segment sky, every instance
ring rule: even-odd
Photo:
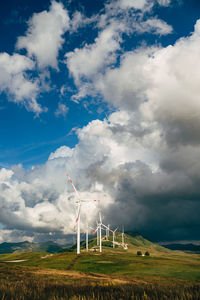
[[[200,4],[198,0],[119,0],[97,1],[85,0],[51,1],[9,0],[1,4],[0,15],[0,33],[1,37],[0,50],[0,242],[37,241],[52,240],[65,243],[74,230],[76,211],[75,203],[76,197],[72,187],[67,180],[66,173],[70,174],[81,198],[89,201],[82,205],[81,224],[82,233],[88,224],[95,225],[99,208],[93,200],[99,199],[104,223],[112,227],[124,225],[126,231],[137,231],[153,241],[159,242],[188,241],[198,242],[200,238],[200,221],[199,217],[200,205],[200,119],[199,115],[200,105]]]

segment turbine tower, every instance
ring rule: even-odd
[[[69,175],[70,174],[66,174],[67,177],[69,182],[70,182],[75,192],[76,196],[77,199],[75,203],[77,204],[77,208],[76,223],[75,228],[77,225],[77,254],[80,254],[80,223],[81,211],[81,207],[82,203],[87,202],[93,201],[95,202],[99,202],[99,200],[85,200],[81,199],[79,194]],[[88,229],[87,227],[86,240],[86,246],[88,250]]]
[[[66,174],[67,177],[69,182],[70,182],[75,192],[77,200],[76,199],[77,208],[76,223],[75,228],[77,225],[77,254],[80,254],[80,220],[81,206],[81,202],[82,202],[80,198],[79,194],[74,185],[70,177],[69,178],[69,174]]]
[[[97,231],[97,247],[98,245],[101,253],[102,251],[102,224],[103,226],[102,221],[101,212],[99,209],[99,224],[97,221],[96,233]]]
[[[124,249],[125,244],[124,243],[124,224],[122,227],[122,246]]]
[[[88,224],[87,223],[86,234],[86,250],[88,253],[88,230],[89,232],[88,228]]]
[[[99,228],[99,234],[100,248],[100,252],[102,252],[102,230],[101,232],[102,228],[102,224],[101,211],[99,211],[99,221],[100,219]]]
[[[117,228],[113,231],[111,230],[113,234],[113,248],[115,248],[115,233],[118,228]]]

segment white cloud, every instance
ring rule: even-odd
[[[52,159],[66,157],[66,158],[68,157],[72,157],[73,153],[73,149],[70,148],[66,146],[62,146],[55,151],[55,152],[50,154],[49,159],[50,160]]]
[[[198,134],[200,127],[199,117],[198,116],[200,91],[199,86],[199,79],[198,65],[200,54],[199,50],[200,44],[199,25],[199,21],[196,22],[194,33],[190,36],[179,40],[174,44],[165,48],[157,47],[147,48],[141,48],[125,53],[121,58],[120,66],[116,68],[107,68],[104,74],[97,75],[93,77],[93,88],[92,92],[102,93],[104,100],[121,109],[131,110],[140,115],[143,120],[147,122],[157,122],[162,129],[168,143],[174,144],[185,143],[199,143]],[[89,93],[91,89],[88,88],[86,92]]]
[[[196,183],[196,175],[199,171],[200,165],[195,167],[192,161],[183,164],[185,153],[180,151],[176,156],[172,157],[169,150],[165,147],[160,148],[159,139],[155,141],[155,131],[144,130],[144,124],[140,124],[143,131],[135,131],[135,115],[131,112],[119,111],[112,114],[107,121],[94,120],[78,132],[79,142],[72,150],[65,146],[61,147],[51,154],[46,164],[36,167],[29,171],[22,171],[20,166],[13,168],[12,180],[0,185],[0,216],[2,224],[7,228],[13,228],[24,231],[24,237],[33,232],[40,233],[45,236],[52,232],[56,235],[73,233],[73,229],[75,218],[74,192],[65,175],[69,173],[80,194],[81,198],[91,200],[89,204],[83,205],[81,229],[85,229],[87,217],[90,224],[94,224],[97,217],[97,208],[92,200],[101,200],[102,212],[105,221],[114,224],[124,223],[127,228],[136,229],[145,232],[150,232],[156,236],[156,228],[159,228],[159,234],[163,226],[162,237],[164,232],[168,238],[167,230],[172,231],[183,225],[184,216],[194,226],[199,219],[197,215],[198,203],[192,195],[199,192]],[[196,149],[194,163],[199,156],[199,149]],[[187,201],[190,201],[190,210],[188,211]],[[172,211],[177,212],[177,208],[180,213],[173,215]],[[173,161],[170,167],[169,162],[173,157]],[[157,163],[162,162],[161,169]],[[193,147],[188,153],[194,151]],[[193,167],[188,169],[188,164]],[[131,223],[134,218],[134,225]]]
[[[88,95],[95,96],[95,85],[101,86],[102,82],[101,77],[105,78],[104,74],[112,73],[109,69],[114,70],[113,75],[115,71],[114,65],[123,50],[122,48],[123,42],[123,35],[141,34],[146,33],[160,35],[166,35],[172,33],[173,28],[164,21],[156,17],[152,17],[151,10],[155,3],[154,1],[138,0],[121,0],[119,1],[112,1],[106,4],[104,13],[99,16],[97,26],[100,31],[97,37],[92,44],[87,44],[82,48],[77,48],[73,51],[66,54],[66,63],[70,73],[73,77],[76,85],[78,89],[78,93],[72,96],[72,100],[78,101]],[[129,83],[127,83],[122,79],[126,86],[133,80],[126,74],[124,74]],[[120,87],[123,85],[118,82],[117,87],[118,92],[121,94]],[[78,14],[77,16],[78,20],[82,17]],[[145,10],[142,13],[141,10]],[[136,86],[137,84],[132,83]],[[126,88],[123,87],[124,91]],[[129,71],[129,73],[134,71]]]
[[[145,32],[153,33],[159,35],[166,35],[172,33],[173,29],[172,26],[168,25],[165,21],[155,18],[151,18],[147,20],[144,22],[140,22],[142,23],[138,24],[138,32],[142,33]]]
[[[146,97],[146,92],[151,83],[151,77],[149,72],[148,74],[149,67],[148,65],[149,57],[154,50],[150,49],[146,50],[141,49],[133,52],[129,52],[125,54],[121,57],[121,63],[119,68],[115,68],[107,69],[105,75],[101,75],[95,79],[94,85],[99,93],[100,91],[105,100],[120,108],[124,108],[133,110],[139,106],[141,102],[143,102]]]
[[[112,9],[119,10],[126,10],[131,9],[143,11],[149,11],[152,9],[154,2],[155,1],[149,0],[118,0],[116,1],[112,1],[106,6],[108,10],[114,10]]]
[[[25,48],[28,52],[28,56],[32,57],[36,57],[39,67],[42,68],[50,66],[57,69],[57,61],[58,53],[61,48],[64,41],[62,35],[70,28],[68,12],[64,8],[62,4],[53,0],[49,11],[44,11],[40,13],[35,13],[28,23],[29,27],[26,36],[18,38],[17,45],[17,49]]]
[[[10,101],[24,105],[27,109],[34,112],[38,114],[42,112],[42,107],[36,102],[36,97],[39,91],[39,84],[37,80],[30,79],[26,72],[27,70],[33,70],[35,66],[33,61],[25,56],[17,54],[10,55],[6,53],[0,53],[0,91],[6,93],[9,97]]]
[[[156,1],[160,4],[158,5],[165,6],[169,6],[171,2],[171,0],[158,0]]]
[[[75,11],[75,12],[72,17],[70,23],[71,31],[72,33],[77,31],[78,29],[96,21],[97,21],[97,15],[95,15],[90,18],[88,18],[84,15],[78,11]]]
[[[111,191],[104,185],[104,181],[111,171],[120,165],[129,162],[141,157],[140,151],[130,149],[127,143],[128,133],[118,135],[113,133],[112,126],[125,126],[130,118],[125,111],[124,113],[116,113],[110,118],[109,125],[107,121],[94,121],[78,131],[79,143],[75,148],[71,149],[65,146],[61,147],[51,154],[46,164],[41,166],[36,167],[29,171],[24,171],[21,166],[17,166],[11,171],[6,171],[7,183],[0,185],[0,215],[1,221],[7,228],[13,228],[27,232],[56,232],[73,233],[73,229],[75,217],[74,192],[65,175],[67,171],[72,178],[83,199],[90,199],[91,203],[83,206],[83,213],[82,226],[86,226],[86,214],[91,223],[95,222],[97,210],[95,203],[91,200],[101,200],[102,207],[107,208],[113,201],[113,197]],[[96,177],[94,171],[98,167],[100,174]],[[0,170],[5,175],[5,169]],[[128,121],[123,121],[125,117]],[[12,175],[12,180],[8,177]],[[88,215],[88,209],[91,213]],[[126,144],[121,140],[126,141]]]
[[[65,117],[69,109],[68,108],[65,104],[59,102],[58,105],[58,107],[56,111],[55,110],[55,114],[57,117],[61,116]]]
[[[12,170],[8,170],[4,168],[3,167],[0,171],[0,182],[8,181],[12,176],[13,175],[13,171]]]
[[[114,25],[116,26],[111,26],[102,31],[99,35],[95,40],[94,44],[87,45],[81,49],[76,49],[72,52],[66,54],[67,61],[66,62],[69,69],[74,78],[77,85],[79,85],[82,77],[89,78],[94,75],[100,70],[102,70],[105,66],[115,62],[116,57],[115,53],[120,47],[120,43],[121,39],[118,30],[122,27],[118,24]]]
[[[144,8],[148,1],[146,0],[119,0],[118,2],[117,0],[116,6],[118,6],[123,9],[129,8],[133,8],[142,10]]]

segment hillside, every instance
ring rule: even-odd
[[[152,242],[145,238],[140,234],[135,232],[131,232],[125,233],[124,238],[125,246],[123,249],[122,244],[122,237],[121,232],[116,232],[115,239],[115,247],[113,250],[113,246],[112,239],[113,239],[112,235],[110,235],[108,240],[106,240],[106,236],[102,236],[102,242],[103,250],[108,252],[113,251],[117,251],[137,253],[137,251],[141,251],[143,254],[147,251],[151,253],[167,253],[171,252],[171,250]],[[88,244],[89,246],[89,250],[92,251],[99,251],[99,246],[97,246],[97,238],[95,237],[90,239]],[[86,242],[82,240],[81,245],[82,252],[86,247]],[[71,249],[75,251],[76,247],[76,245],[74,245]]]
[[[32,252],[40,252],[55,253],[60,251],[66,248],[66,246],[62,246],[55,243],[51,241],[47,242],[39,243],[31,243],[27,241],[23,241],[25,242],[13,243],[9,243],[3,242],[5,243],[0,244],[0,254],[7,253],[13,253]]]

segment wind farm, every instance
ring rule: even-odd
[[[97,234],[97,246],[99,246],[99,251],[101,254],[102,250],[102,231],[106,231],[106,236],[104,237],[108,242],[109,234],[110,233],[112,233],[112,244],[114,249],[116,244],[119,245],[119,244],[120,243],[115,241],[115,234],[118,228],[118,227],[112,230],[110,227],[110,224],[106,226],[106,225],[102,223],[102,216],[100,206],[100,200],[82,200],[73,182],[68,173],[66,175],[69,183],[72,185],[75,194],[76,216],[76,223],[74,227],[77,233],[76,235],[77,237],[77,255],[81,253],[80,245],[81,241],[81,209],[82,203],[94,201],[97,205],[98,216],[99,218],[97,222],[96,220],[96,227],[95,229],[87,224],[86,227],[86,235],[85,233],[86,241],[86,251],[89,251],[88,244],[88,240],[89,230],[91,230],[95,233]],[[122,238],[120,246],[127,249],[127,245],[124,242],[124,226],[122,226]]]
[[[141,234],[134,232],[126,232],[124,225],[112,226],[110,220],[106,220],[106,224],[103,223],[103,210],[100,200],[83,199],[68,173],[67,182],[73,189],[75,212],[74,218],[75,222],[74,229],[77,242],[73,245],[64,246],[53,244],[31,244],[27,242],[13,245],[4,245],[4,250],[0,251],[0,270],[5,279],[0,279],[0,298],[5,299],[54,299],[93,300],[100,299],[104,300],[117,299],[134,299],[141,300],[146,299],[159,300],[164,297],[171,300],[182,299],[199,299],[200,283],[200,267],[199,252],[172,251],[145,238]],[[83,213],[82,207],[88,203],[95,205],[93,223],[88,223],[88,218]],[[87,216],[91,213],[87,208]]]
[[[75,221],[76,244],[65,247],[53,244],[43,245],[36,245],[27,243],[16,245],[7,253],[0,248],[0,270],[3,277],[0,281],[0,299],[46,299],[57,300],[61,299],[86,300],[134,299],[141,300],[148,299],[159,300],[164,297],[171,300],[182,299],[199,299],[200,283],[200,262],[198,253],[188,253],[180,251],[173,251],[152,242],[137,233],[125,231],[124,225],[114,227],[110,224],[105,225],[103,222],[101,200],[82,199],[78,190],[68,174],[66,179],[73,189],[74,197],[74,204],[76,208]],[[88,224],[88,220],[83,224],[82,206],[87,203],[93,203],[96,208],[96,213],[93,219],[94,224]],[[172,280],[176,283],[171,284]]]

